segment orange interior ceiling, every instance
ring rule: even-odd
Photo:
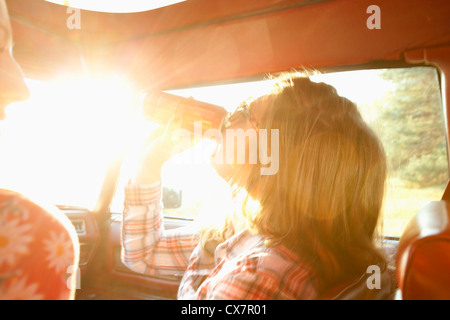
[[[238,79],[245,79],[297,68],[322,68],[362,64],[379,60],[401,60],[406,52],[424,48],[439,47],[450,44],[450,2],[445,0],[377,0],[375,4],[380,7],[381,29],[370,29],[365,25],[370,15],[366,11],[373,1],[359,0],[333,1],[281,0],[191,0],[155,10],[135,13],[107,13],[81,10],[80,29],[69,30],[66,24],[69,14],[66,7],[44,1],[30,0],[7,0],[12,22],[15,46],[14,52],[27,77],[47,79],[62,73],[77,75],[96,75],[108,73],[118,73],[132,80],[138,88],[145,90],[157,88],[165,89]]]

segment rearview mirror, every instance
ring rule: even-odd
[[[173,209],[181,207],[182,203],[182,190],[178,190],[173,188],[163,187],[162,195],[162,199],[163,203],[165,209]]]

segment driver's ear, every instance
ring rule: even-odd
[[[0,0],[0,35],[4,41],[0,44],[3,50],[0,53],[0,99],[1,107],[13,102],[22,101],[28,99],[30,95],[28,88],[25,83],[22,70],[15,60],[12,54],[12,37],[11,26],[6,5],[4,0]]]
[[[29,98],[30,94],[29,90],[26,84],[25,85],[24,75],[21,68],[15,60],[12,54],[12,49],[10,48],[0,53],[0,99],[8,99],[9,103],[27,100]]]

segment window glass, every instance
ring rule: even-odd
[[[111,210],[119,214],[123,209],[123,189],[135,165],[137,155],[143,139],[158,126],[136,117],[136,109],[123,107],[133,105],[133,94],[123,89],[127,87],[120,83],[96,81],[84,81],[55,84],[27,80],[31,93],[31,100],[11,105],[7,110],[8,118],[0,123],[0,147],[3,155],[0,159],[0,187],[14,189],[53,204],[82,206],[91,209],[95,206],[108,164],[126,148],[128,153]],[[431,67],[415,67],[326,73],[313,76],[313,81],[323,81],[335,86],[341,96],[345,96],[357,104],[365,118],[382,140],[389,161],[389,179],[383,217],[383,228],[386,235],[399,236],[410,219],[426,202],[440,199],[448,179],[448,166],[445,127],[437,70]],[[224,210],[229,191],[208,163],[208,158],[214,147],[213,141],[203,141],[193,148],[170,160],[163,168],[164,201],[167,205],[163,212],[168,216],[192,218],[203,212],[215,217],[218,207]],[[256,97],[268,91],[268,82],[257,81],[229,85],[178,90],[173,93],[222,106],[231,111],[243,100],[251,96]]]
[[[438,74],[435,68],[429,67],[414,67],[374,70],[351,71],[318,76],[317,80],[323,81],[335,86],[339,93],[357,103],[361,113],[381,139],[387,155],[389,170],[389,174],[383,219],[383,231],[385,235],[394,236],[400,236],[409,221],[413,216],[427,201],[440,200],[445,189],[448,179],[447,141],[445,131],[445,126]]]
[[[312,77],[314,81],[329,83],[335,87],[340,95],[344,96],[355,102],[366,120],[382,140],[388,158],[389,174],[383,217],[383,234],[391,236],[400,236],[407,223],[426,201],[440,200],[448,179],[448,167],[445,128],[437,70],[430,67],[415,67],[413,68],[402,68],[352,71],[319,74]],[[201,165],[185,164],[181,166],[173,161],[166,164],[164,176],[173,188],[182,190],[182,206],[177,209],[166,209],[165,214],[186,217],[193,217],[204,208],[206,202],[210,203],[214,192],[219,192],[215,186],[218,182],[211,177],[211,170],[206,161]],[[196,99],[223,106],[230,110],[246,97],[262,95],[268,88],[266,82],[254,82],[250,83],[222,86],[198,88],[174,91],[172,93],[184,96],[191,96]]]
[[[134,113],[133,108],[134,95],[122,82],[112,79],[77,79],[56,81],[51,83],[27,79],[27,84],[30,89],[31,97],[28,101],[15,103],[8,106],[6,120],[0,122],[0,148],[2,155],[0,159],[0,187],[19,191],[39,202],[59,205],[78,206],[93,209],[97,201],[108,164],[121,153],[129,134]]]

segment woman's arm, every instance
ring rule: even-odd
[[[138,166],[137,173],[125,190],[125,200],[122,225],[122,261],[133,271],[149,275],[165,275],[182,274],[186,269],[191,255],[198,242],[196,229],[188,227],[169,230],[164,229],[162,212],[160,179],[162,165],[172,156],[171,152],[177,141],[172,139],[172,134],[180,125],[181,119],[172,118],[163,135],[152,142],[144,153]]]
[[[149,275],[165,275],[182,274],[187,267],[191,255],[198,242],[195,228],[186,227],[164,231],[161,200],[161,187],[159,181],[152,184],[138,185],[129,185],[126,189],[122,228],[122,260],[133,271]]]

